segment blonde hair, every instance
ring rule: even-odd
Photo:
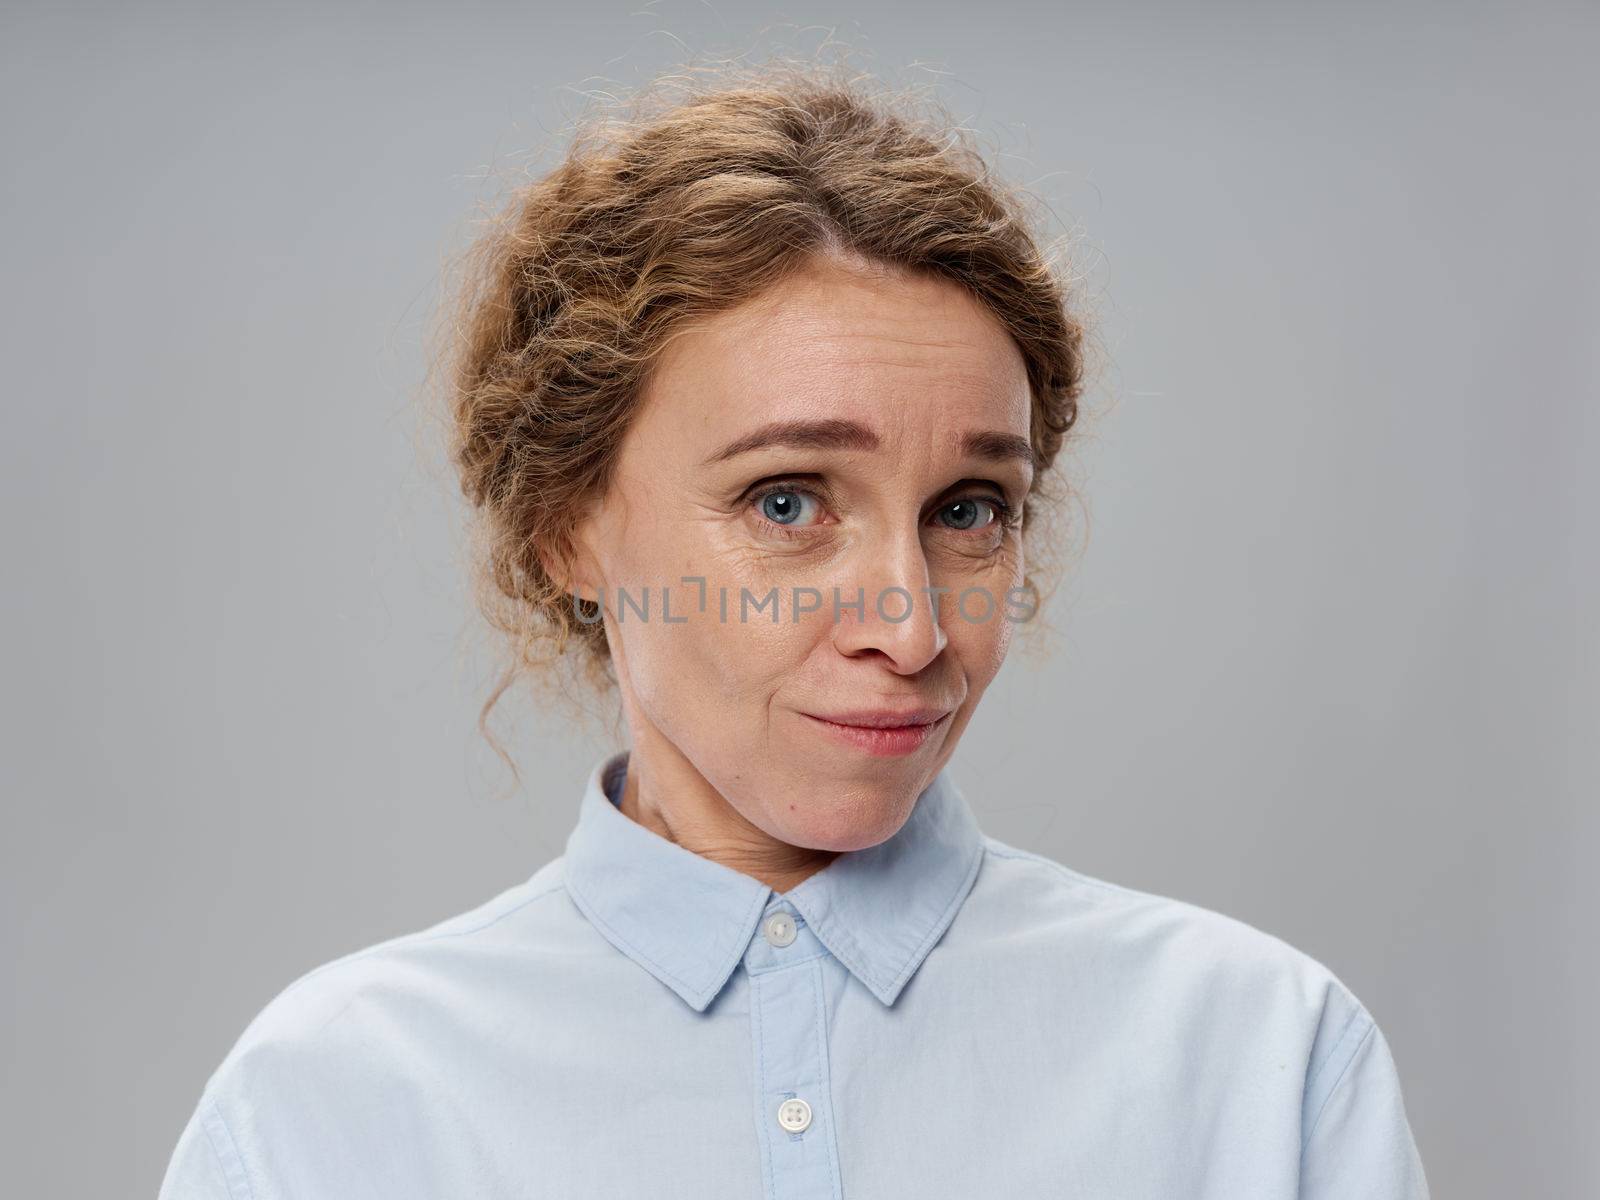
[[[561,554],[589,500],[604,493],[622,439],[656,361],[688,320],[733,307],[776,284],[812,256],[835,254],[933,274],[966,288],[998,318],[1020,347],[1031,386],[1035,485],[1023,509],[1023,532],[1037,524],[1034,504],[1075,420],[1084,376],[1084,323],[1067,305],[1067,286],[1031,231],[1025,193],[997,181],[966,131],[937,104],[920,113],[908,93],[890,94],[816,64],[779,63],[678,72],[640,90],[631,101],[580,123],[557,167],[518,187],[459,261],[463,278],[447,316],[445,389],[451,460],[475,513],[477,602],[491,625],[510,636],[517,649],[479,719],[524,672],[537,678],[558,664],[573,665],[602,693],[616,683],[595,603],[574,599],[547,571],[540,552]]]

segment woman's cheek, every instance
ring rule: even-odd
[[[1008,653],[1013,633],[1013,619],[1007,606],[1004,591],[984,588],[985,595],[969,594],[963,604],[959,596],[946,597],[951,605],[943,622],[952,652],[959,658],[970,688],[980,692],[999,671]]]

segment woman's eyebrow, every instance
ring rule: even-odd
[[[768,448],[876,450],[881,444],[874,430],[859,422],[841,418],[834,419],[778,421],[764,425],[729,442],[703,460],[704,465],[711,465],[755,450]],[[962,439],[962,450],[967,456],[994,461],[1018,459],[1033,466],[1034,452],[1028,439],[1014,434],[997,431],[978,431],[966,433]]]
[[[777,421],[760,427],[731,441],[703,461],[705,466],[759,449],[771,447],[874,450],[881,444],[876,434],[863,423],[847,419]]]
[[[962,441],[963,452],[971,457],[993,461],[1019,460],[1031,466],[1036,466],[1035,452],[1029,439],[1015,434],[997,431],[967,432]]]

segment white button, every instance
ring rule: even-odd
[[[784,911],[777,911],[767,918],[764,927],[764,934],[768,942],[775,947],[785,947],[793,943],[797,935],[796,925],[790,914]]]
[[[811,1110],[809,1105],[804,1099],[793,1098],[783,1101],[778,1110],[778,1122],[788,1132],[801,1132],[809,1126],[811,1119]]]

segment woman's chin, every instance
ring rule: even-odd
[[[901,759],[901,770],[891,777],[853,778],[815,771],[815,764],[789,778],[809,780],[798,792],[790,785],[778,789],[790,798],[778,801],[781,809],[770,813],[774,835],[794,846],[843,852],[868,848],[889,839],[902,827],[927,783],[921,773],[908,774]]]

